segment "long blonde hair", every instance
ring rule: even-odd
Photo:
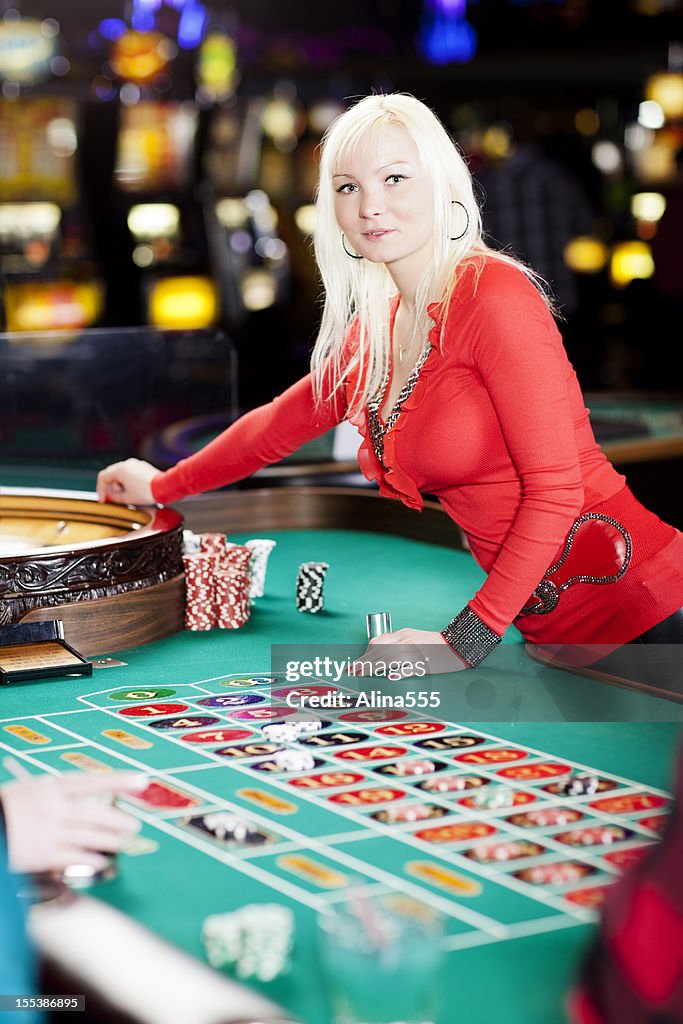
[[[425,333],[429,330],[428,304],[439,301],[445,312],[461,271],[470,264],[480,271],[484,255],[517,266],[535,283],[550,306],[542,281],[533,271],[509,255],[488,248],[482,237],[481,211],[474,193],[472,176],[459,149],[431,109],[411,95],[397,93],[368,95],[337,117],[325,133],[321,147],[320,171],[316,202],[317,218],[314,239],[315,254],[324,289],[324,301],[321,324],[311,359],[314,392],[319,402],[324,392],[341,387],[347,375],[357,375],[358,383],[351,400],[351,415],[362,407],[377,393],[389,368],[389,301],[397,290],[385,265],[348,257],[342,248],[340,228],[335,217],[333,176],[360,143],[391,123],[403,127],[415,143],[423,165],[433,182],[434,256],[417,289],[418,329]],[[343,347],[352,323],[357,323],[358,343],[350,360]],[[459,239],[453,239],[467,223],[467,229]]]

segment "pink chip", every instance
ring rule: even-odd
[[[394,823],[407,822],[412,822],[429,819],[432,815],[431,811],[429,806],[422,804],[416,804],[395,808],[389,808],[384,812],[387,820]]]
[[[425,760],[419,760],[421,761],[399,762],[396,765],[397,773],[403,776],[416,775],[425,775],[430,774],[436,771],[436,766],[433,761]]]
[[[424,788],[428,789],[432,792],[448,792],[463,791],[470,787],[471,783],[468,776],[453,776],[439,777],[425,781]]]

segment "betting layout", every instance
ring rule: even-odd
[[[320,695],[345,689],[320,682],[295,687],[266,675],[254,674],[142,689],[113,687],[81,696],[71,712],[0,719],[0,747],[40,769],[99,771],[131,766],[149,773],[147,788],[125,798],[127,805],[159,839],[145,848],[152,853],[169,835],[248,876],[295,903],[319,912],[353,886],[372,892],[404,892],[441,911],[447,922],[446,947],[451,950],[591,922],[606,890],[623,869],[640,858],[664,827],[670,804],[668,793],[461,725],[398,709],[333,710],[303,715],[285,699],[290,691]],[[578,776],[587,776],[590,784],[566,785]]]

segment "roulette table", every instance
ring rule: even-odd
[[[121,802],[142,821],[141,843],[119,858],[118,876],[35,919],[36,940],[71,992],[102,991],[124,1019],[152,1023],[168,995],[194,1022],[255,1020],[331,1024],[330,1000],[319,970],[317,914],[342,901],[349,890],[410,895],[439,913],[445,923],[443,989],[438,1024],[463,1016],[480,1024],[562,1024],[565,996],[593,933],[598,908],[608,886],[657,839],[665,820],[683,705],[644,693],[611,686],[533,663],[515,630],[477,672],[378,685],[383,701],[351,709],[318,707],[322,728],[299,744],[313,755],[313,768],[280,770],[262,726],[292,718],[293,688],[309,698],[359,693],[364,686],[350,676],[291,678],[286,667],[316,652],[357,653],[364,649],[366,612],[391,611],[394,627],[434,628],[466,600],[484,578],[443,513],[428,504],[420,517],[372,493],[324,489],[230,492],[182,503],[178,509],[192,530],[223,530],[234,541],[267,536],[277,541],[269,562],[266,591],[242,629],[182,632],[141,645],[111,646],[88,679],[56,679],[3,687],[0,709],[0,752],[13,754],[30,772],[135,768],[149,773],[148,789]],[[207,977],[233,985],[232,976],[209,969],[200,931],[207,916],[267,902],[286,905],[296,918],[291,970],[274,980],[216,991],[224,1016],[211,1016],[203,1001]],[[324,610],[315,616],[295,611],[296,567],[309,558],[329,562]],[[263,838],[257,845],[232,841],[211,830],[210,816],[223,811],[248,818]],[[558,783],[571,770],[591,772],[600,787],[592,794],[564,796]],[[482,809],[473,795],[491,785],[507,788],[510,803]],[[134,964],[122,950],[127,942],[109,922],[111,913],[134,926]],[[405,765],[428,758],[435,768],[429,778],[405,772]],[[186,978],[174,966],[180,953],[201,971]],[[69,931],[69,915],[83,914],[88,925]],[[453,787],[434,788],[429,779],[456,780]]]
[[[662,460],[683,456],[683,402],[680,396],[639,392],[585,392],[585,398],[596,439],[612,462],[621,465]],[[170,466],[206,445],[231,422],[231,418],[221,412],[175,422],[145,441],[145,457],[161,467]],[[262,470],[257,476],[262,482],[271,477],[294,475],[294,466],[310,467],[318,472],[350,472],[358,469],[354,462],[334,462],[333,448],[334,432],[332,431],[307,444],[277,465]]]

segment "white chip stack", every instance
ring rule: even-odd
[[[212,915],[206,918],[202,927],[202,940],[210,963],[214,968],[226,967],[233,968],[240,979],[255,978],[266,983],[290,970],[294,931],[294,914],[289,908],[276,904],[249,904],[236,911]]]
[[[182,549],[184,554],[189,554],[201,552],[201,536],[188,529],[183,529],[183,540]]]
[[[248,819],[242,818],[225,811],[209,812],[203,816],[204,823],[219,840],[229,839],[238,843],[243,843],[249,834],[254,831],[254,827]]]
[[[320,719],[309,716],[305,716],[301,714],[296,714],[289,718],[287,723],[295,726],[299,735],[304,734],[311,734],[320,731],[324,725]]]
[[[273,757],[274,762],[280,770],[287,771],[293,771],[308,770],[315,767],[315,760],[313,755],[307,751],[299,749],[284,749],[286,750],[276,751]]]
[[[261,730],[263,735],[269,742],[280,743],[292,743],[296,742],[299,736],[299,731],[295,724],[285,723],[270,723],[264,725]]]
[[[251,574],[251,585],[250,598],[252,599],[264,596],[268,560],[273,549],[276,545],[275,540],[263,538],[255,538],[246,541],[244,545],[252,551]]]

